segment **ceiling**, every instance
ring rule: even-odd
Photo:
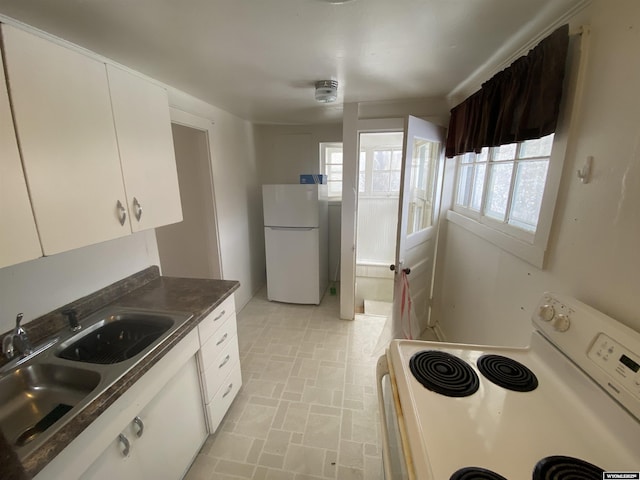
[[[341,122],[343,103],[434,98],[441,99],[489,62],[495,62],[496,52],[512,53],[584,0],[354,0],[341,4],[324,0],[0,0],[0,13],[77,44],[255,123],[295,124]],[[339,83],[337,103],[321,104],[314,101],[314,82],[323,79],[336,79]]]

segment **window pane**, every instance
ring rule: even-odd
[[[342,165],[328,165],[327,168],[327,173],[329,176],[338,175],[342,175]]]
[[[337,196],[341,196],[341,182],[333,182],[329,181],[328,184],[328,195],[333,197]]]
[[[395,193],[399,193],[400,189],[401,173],[398,171],[393,171],[395,172],[391,172],[390,185],[390,191]]]
[[[538,139],[526,141],[522,143],[520,151],[520,158],[545,157],[550,157],[554,135],[552,134],[545,137]]]
[[[546,179],[548,164],[548,160],[542,161],[534,161],[522,162],[518,164],[514,188],[514,194],[509,223],[520,227],[530,231],[535,231],[537,225]]]
[[[460,164],[461,163],[463,164],[468,163],[472,163],[475,157],[475,154],[473,153],[466,153],[459,157]]]
[[[507,160],[511,160],[515,159],[517,144],[512,144],[504,145],[494,148],[494,160],[499,161]]]
[[[388,192],[389,190],[390,176],[390,172],[374,172],[372,175],[372,191],[377,193],[381,193]]]
[[[391,169],[394,170],[399,170],[401,169],[402,161],[402,151],[398,150],[394,150],[392,153],[391,165]]]
[[[359,173],[359,185],[358,190],[360,193],[365,192],[365,186],[366,188],[365,179],[365,173]]]
[[[359,163],[359,170],[360,172],[364,172],[366,169],[366,152],[360,152]]]
[[[484,182],[486,170],[486,164],[477,164],[475,171],[473,190],[470,208],[476,211],[480,211],[481,205],[484,186]]]
[[[486,162],[488,159],[489,147],[484,147],[479,154],[476,155],[476,161],[479,162]]]
[[[340,151],[334,151],[330,153],[328,162],[326,163],[335,164],[342,164],[342,152]]]
[[[504,222],[507,206],[513,166],[512,162],[507,163],[495,164],[491,165],[490,173],[485,211],[485,215]]]
[[[463,165],[460,167],[459,174],[458,185],[456,199],[456,205],[467,207],[469,203],[468,198],[469,198],[472,186],[472,179],[473,165]]]
[[[373,164],[373,171],[380,170],[388,170],[390,167],[391,155],[391,151],[374,151]]]

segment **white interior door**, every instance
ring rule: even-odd
[[[443,128],[418,118],[409,116],[405,123],[402,174],[400,192],[395,264],[391,265],[394,272],[393,337],[417,338],[428,324],[436,239],[442,182],[444,134]]]

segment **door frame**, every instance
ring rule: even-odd
[[[343,123],[343,172],[341,234],[340,275],[340,318],[344,319],[353,320],[355,315],[355,276],[357,233],[357,211],[359,160],[359,141],[360,133],[371,133],[389,131],[404,131],[404,118],[358,119],[358,104],[346,104],[344,108]]]
[[[210,120],[184,111],[174,107],[170,107],[170,113],[171,123],[193,129],[204,133],[207,145],[207,168],[209,180],[211,198],[213,199],[213,215],[211,227],[207,229],[208,233],[208,241],[211,253],[208,257],[209,269],[213,277],[219,279],[223,279],[223,267],[220,248],[219,227],[217,208],[217,200],[215,192],[215,184],[213,176],[213,166],[212,143],[214,136],[214,122]]]

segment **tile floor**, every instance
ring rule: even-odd
[[[384,325],[385,317],[360,315],[355,321],[339,320],[339,297],[326,294],[320,306],[300,306],[269,302],[266,298],[266,291],[262,291],[237,315],[243,386],[216,434],[208,438],[185,478],[189,480],[220,480],[243,479],[270,480],[319,480],[326,479],[355,480],[383,480],[379,440],[375,378],[375,366],[379,352],[377,342]]]

